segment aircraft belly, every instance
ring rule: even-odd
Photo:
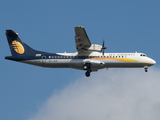
[[[69,66],[70,59],[46,59],[45,61],[41,59],[37,59],[33,60],[26,60],[21,62],[29,64],[43,67],[56,68],[68,68]]]
[[[20,61],[23,63],[34,65],[38,66],[42,66],[42,59],[38,59],[34,60],[28,60]]]
[[[33,60],[29,60],[21,61],[21,62],[29,64],[43,67],[54,68],[71,68],[83,70],[83,66],[84,64],[83,60],[85,59],[44,59],[46,60],[39,59],[35,59]],[[98,64],[92,65],[91,64],[91,69],[98,70],[98,69],[109,68],[120,67],[118,68],[127,67],[144,67],[145,65],[143,63],[139,62],[124,62],[112,60],[103,60],[101,61],[105,63],[103,66],[95,66]]]
[[[69,68],[69,65],[70,59],[50,59],[45,61],[47,62],[43,64],[46,64],[44,65],[45,67],[56,68]]]
[[[83,59],[72,59],[69,64],[70,69],[71,68],[83,70],[83,64],[84,66]]]

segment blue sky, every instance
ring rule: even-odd
[[[22,40],[34,49],[49,52],[76,52],[74,36],[75,36],[74,27],[79,25],[84,26],[89,37],[92,43],[98,44],[102,44],[103,38],[108,49],[104,52],[141,52],[145,53],[150,57],[154,59],[158,63],[154,66],[159,70],[159,63],[160,59],[159,55],[160,33],[160,17],[159,13],[160,9],[160,1],[156,0],[152,1],[148,0],[136,0],[132,1],[122,0],[121,1],[117,0],[112,1],[110,0],[83,0],[79,1],[75,0],[49,0],[45,1],[41,0],[26,0],[28,1],[13,0],[3,1],[0,2],[0,34],[1,42],[0,46],[1,52],[1,68],[0,91],[0,119],[6,120],[13,119],[21,120],[23,119],[27,119],[35,115],[39,110],[40,106],[44,103],[57,91],[62,91],[69,85],[74,83],[80,79],[84,79],[84,71],[69,69],[57,69],[43,68],[5,60],[4,57],[11,55],[5,33],[5,29],[12,29],[19,34]],[[105,74],[103,70],[98,73],[91,73],[97,75]],[[145,72],[142,68],[141,72]],[[90,79],[93,79],[92,75]],[[115,69],[111,70],[114,72]]]

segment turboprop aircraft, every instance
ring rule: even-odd
[[[12,30],[6,30],[6,34],[11,52],[13,56],[6,56],[5,59],[11,60],[15,61],[29,64],[43,67],[54,68],[72,68],[86,71],[85,76],[89,77],[91,72],[96,71],[100,69],[107,68],[136,68],[143,67],[146,73],[148,71],[148,67],[153,65],[156,63],[153,59],[149,58],[146,54],[142,53],[136,53],[138,52],[132,53],[103,53],[106,48],[104,45],[104,40],[102,45],[92,44],[91,43],[85,30],[83,26],[78,26],[76,27],[75,28],[75,40],[77,52],[73,53],[51,53],[39,51],[33,49],[26,44],[20,39],[19,35]]]

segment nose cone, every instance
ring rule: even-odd
[[[157,63],[156,62],[156,61],[152,59],[151,59],[149,63],[150,65],[151,66]]]
[[[157,63],[156,62],[156,61],[148,57],[142,57],[141,59],[143,60],[142,64],[143,63],[147,66],[152,66]]]
[[[155,60],[152,60],[152,63],[153,65],[157,63],[156,62]]]

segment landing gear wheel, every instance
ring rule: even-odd
[[[148,72],[147,68],[146,70],[145,68],[145,72]]]
[[[90,72],[88,71],[85,73],[86,77],[89,77],[90,76]]]
[[[148,73],[148,66],[146,66],[144,68],[146,73],[147,71]]]
[[[90,76],[91,68],[91,63],[85,63],[83,67],[84,70],[86,70],[86,74],[85,72],[86,77],[89,77]]]

